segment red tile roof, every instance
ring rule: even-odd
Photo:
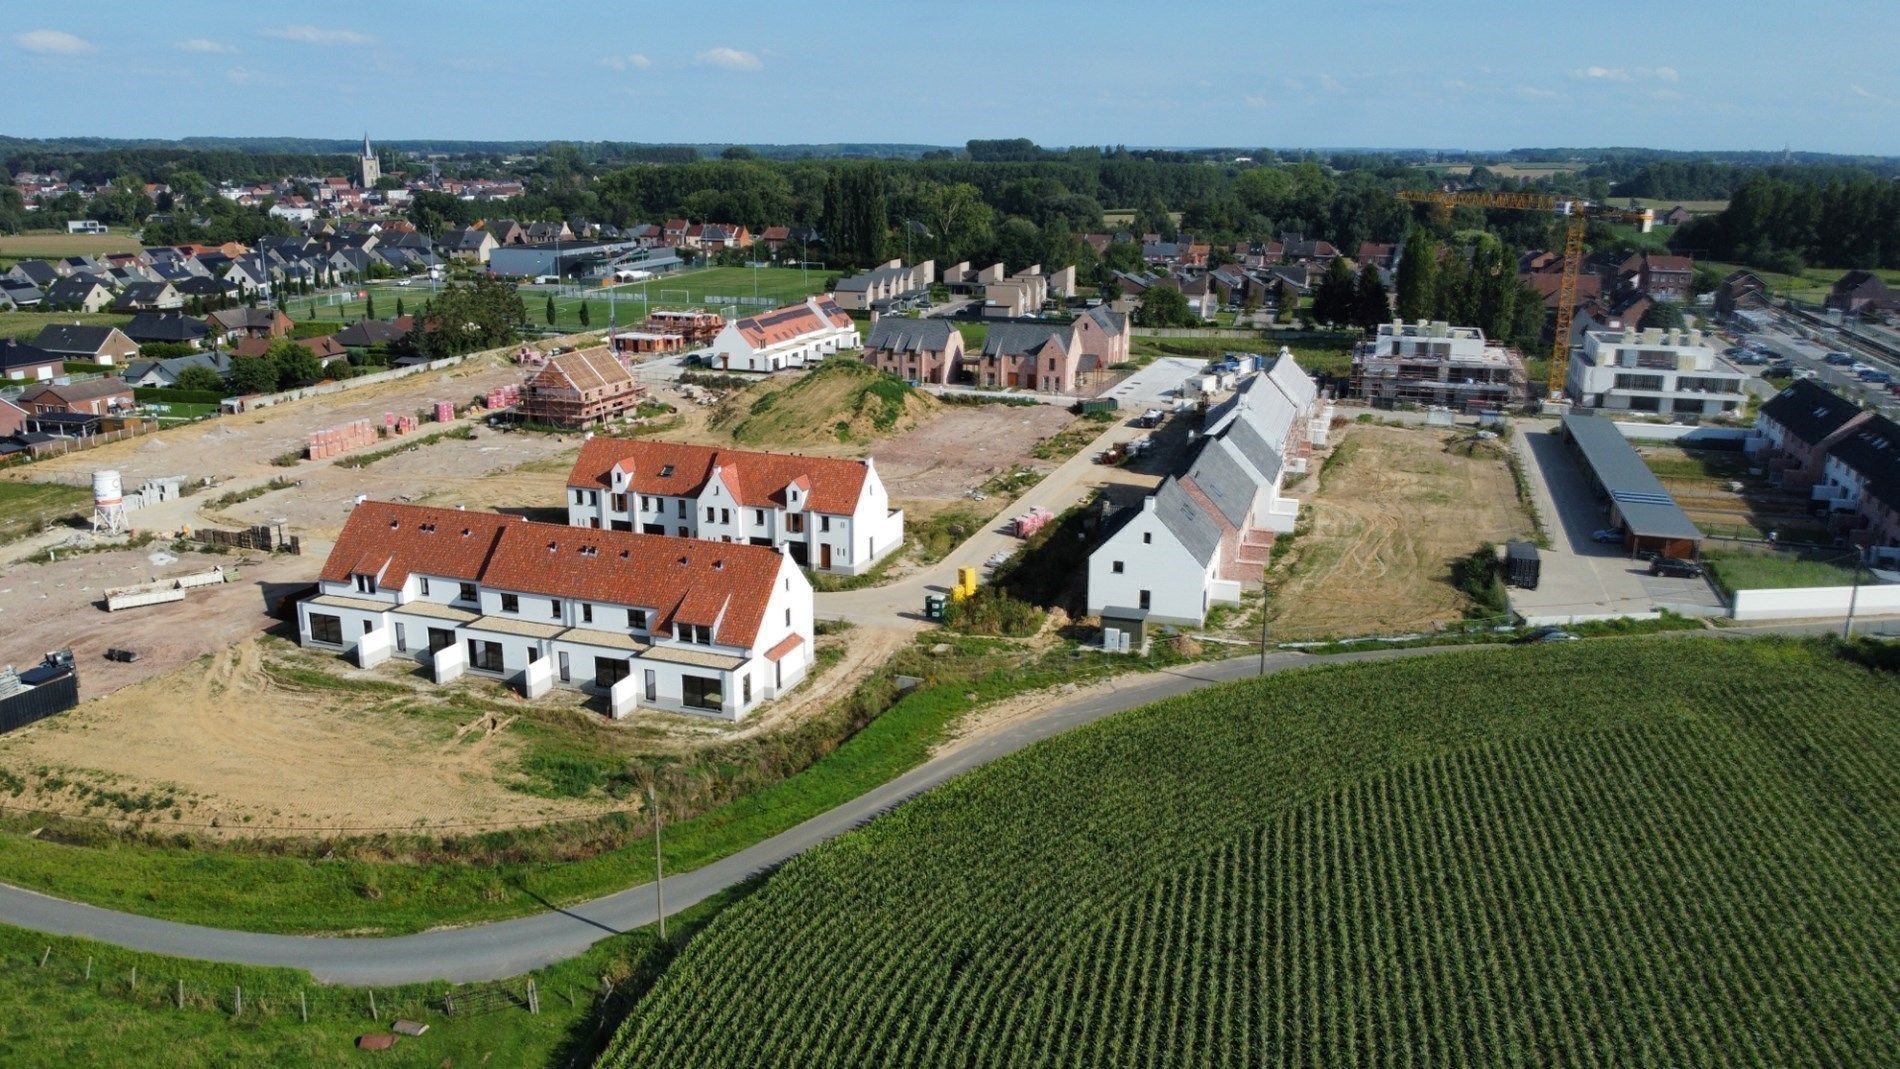
[[[739,506],[760,508],[784,505],[787,487],[802,483],[807,491],[806,509],[835,514],[852,514],[862,493],[868,465],[858,460],[735,450],[646,439],[615,439],[602,437],[586,442],[570,474],[567,486],[590,489],[612,488],[611,474],[616,465],[629,474],[627,493],[680,497],[699,495],[717,467]]]
[[[381,587],[398,587],[417,572],[522,593],[648,607],[658,611],[652,625],[657,632],[669,630],[674,622],[709,626],[719,644],[749,649],[757,637],[784,557],[774,548],[529,522],[513,516],[367,501],[353,510],[320,576],[326,582],[348,582],[352,574],[378,574]]]
[[[781,307],[772,311],[736,320],[734,324],[750,346],[761,349],[834,327],[850,326],[851,320],[828,293],[803,303]]]

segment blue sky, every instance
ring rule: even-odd
[[[961,142],[974,137],[1028,136],[1045,145],[1087,144],[1486,148],[1625,145],[1900,154],[1900,2],[1884,0],[1610,2],[1585,5],[1460,0],[1283,4],[1149,0],[781,3],[357,2],[300,4],[110,1],[13,9],[0,36],[0,66],[17,101],[0,132],[20,136],[353,135],[366,128],[376,137],[749,142]]]

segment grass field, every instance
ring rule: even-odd
[[[123,326],[130,322],[131,316],[111,313],[49,312],[10,310],[0,311],[0,338],[11,338],[27,341],[34,339],[46,325],[58,323],[65,324],[76,322],[91,325]]]
[[[0,543],[16,540],[32,533],[44,525],[83,512],[90,516],[90,493],[87,489],[56,484],[0,481]]]
[[[714,414],[711,427],[730,434],[735,442],[748,445],[770,444],[781,449],[805,445],[872,440],[912,426],[938,406],[933,398],[855,358],[833,357],[796,379],[774,376],[733,396]]]
[[[105,235],[69,234],[58,231],[46,230],[14,235],[0,235],[0,266],[6,266],[23,259],[46,259],[79,255],[100,255],[117,252],[137,252],[140,246],[135,232],[123,230]]]
[[[1700,262],[1724,275],[1735,270],[1749,270],[1763,280],[1777,296],[1789,297],[1810,302],[1820,302],[1824,299],[1833,283],[1846,273],[1847,269],[1826,267],[1809,267],[1800,276],[1768,271],[1744,265],[1710,260]],[[1890,286],[1900,286],[1900,269],[1884,268],[1869,268],[1871,272],[1880,277]]]
[[[637,324],[645,315],[644,295],[654,307],[708,307],[723,310],[736,297],[752,298],[755,292],[752,268],[707,268],[641,283],[625,284],[615,288],[615,317],[621,327]],[[757,294],[778,304],[789,303],[822,291],[831,273],[783,268],[759,268]],[[362,298],[336,302],[320,298],[288,298],[286,312],[298,320],[354,321],[366,315],[370,301]],[[395,316],[399,299],[407,312],[415,312],[429,299],[431,288],[425,279],[405,287],[393,282],[374,283],[362,288],[371,295],[378,318]],[[556,296],[556,328],[581,330],[580,310],[584,302],[589,308],[589,329],[605,329],[609,315],[609,296],[604,288],[583,296]],[[531,327],[546,327],[546,290],[522,289],[522,295]],[[766,309],[741,305],[742,315]]]
[[[1705,549],[1701,558],[1709,568],[1719,587],[1729,594],[1736,590],[1808,587],[1845,587],[1856,582],[1856,571],[1849,562],[1807,559],[1788,554]]]
[[[1130,355],[1139,362],[1146,363],[1160,356],[1183,356],[1214,359],[1226,352],[1248,352],[1274,356],[1283,344],[1294,354],[1303,369],[1311,373],[1323,372],[1343,376],[1349,372],[1353,345],[1358,335],[1349,333],[1340,333],[1332,336],[1315,335],[1285,342],[1264,336],[1255,338],[1155,338],[1136,336],[1131,340]]]
[[[648,928],[609,938],[578,957],[531,974],[539,993],[540,1014],[512,1002],[490,1012],[445,1016],[441,997],[459,991],[467,1006],[473,991],[496,986],[432,984],[376,989],[378,1021],[371,1018],[366,990],[322,986],[302,971],[216,964],[127,951],[107,944],[56,937],[0,926],[0,966],[13,978],[0,992],[0,1011],[9,1023],[0,1033],[0,1063],[15,1069],[54,1069],[77,1065],[206,1066],[316,1066],[360,1064],[366,1056],[353,1047],[358,1034],[386,1031],[398,1017],[428,1024],[427,1035],[404,1039],[374,1060],[393,1067],[587,1065],[608,1034],[606,1028],[656,975],[668,953],[739,892],[729,892],[671,918],[666,946]],[[500,984],[519,997],[529,976]],[[614,985],[614,997],[602,1004],[603,979]],[[177,1005],[182,980],[185,1005]],[[236,1013],[239,988],[244,1008]]]
[[[964,776],[785,866],[701,931],[624,1024],[601,1066],[803,1065],[1561,1065],[1889,1066],[1899,1057],[1890,982],[1900,958],[1894,887],[1900,878],[1900,728],[1895,677],[1862,665],[1881,653],[1775,640],[1632,639],[1442,655],[1428,660],[1318,668],[1195,693],[1081,729]]]

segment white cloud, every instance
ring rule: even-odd
[[[94,51],[95,47],[91,42],[67,32],[53,29],[36,29],[14,35],[13,40],[18,47],[27,51],[51,55],[75,55]]]
[[[1668,66],[1662,66],[1655,69],[1654,73],[1656,77],[1664,81],[1673,83],[1679,81],[1680,77],[1679,73],[1675,68]]]
[[[245,85],[250,84],[258,80],[258,74],[244,67],[231,67],[225,73],[226,78],[235,85]]]
[[[293,25],[263,30],[264,36],[300,43],[325,46],[348,45],[367,45],[377,41],[374,36],[356,31],[340,29],[327,29],[310,25]]]
[[[700,64],[738,71],[755,71],[763,68],[763,62],[756,54],[724,46],[720,46],[698,53],[695,60]]]
[[[599,65],[617,71],[647,69],[651,64],[651,60],[645,54],[635,52],[623,55],[608,56],[599,61]]]
[[[1339,92],[1343,90],[1342,84],[1333,76],[1329,74],[1323,73],[1319,77],[1319,84],[1321,89],[1327,92]]]
[[[1649,91],[1650,98],[1662,102],[1671,102],[1684,99],[1684,94],[1676,90],[1660,88]]]
[[[222,42],[207,38],[198,37],[178,41],[176,47],[180,50],[188,52],[211,54],[235,54],[238,50],[234,47]]]
[[[1247,107],[1255,109],[1262,109],[1268,107],[1268,100],[1264,95],[1258,94],[1250,94],[1243,97],[1243,102]]]
[[[1859,84],[1850,86],[1850,91],[1854,97],[1884,106],[1892,106],[1896,104],[1894,100],[1868,90]]]
[[[1579,78],[1610,81],[1625,82],[1631,80],[1630,72],[1622,68],[1609,68],[1593,65],[1573,71],[1573,75]]]
[[[1559,98],[1560,94],[1552,90],[1530,86],[1519,86],[1516,90],[1517,95],[1525,99],[1536,100],[1551,100]]]

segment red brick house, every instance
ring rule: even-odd
[[[118,377],[106,377],[83,382],[63,384],[45,383],[27,390],[19,397],[18,405],[29,415],[65,413],[100,416],[135,408],[133,389]]]

